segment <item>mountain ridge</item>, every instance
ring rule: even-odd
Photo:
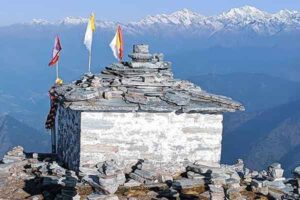
[[[8,114],[0,114],[0,145],[1,143],[0,150],[0,158],[12,147],[18,145],[24,146],[27,152],[28,151],[35,151],[46,152],[50,151],[50,145],[49,143],[50,139],[50,135],[42,132],[40,132],[33,128],[16,119]]]
[[[241,31],[246,28],[253,31],[258,34],[267,35],[274,35],[284,30],[289,31],[300,30],[300,11],[283,9],[275,13],[270,13],[263,11],[251,6],[244,6],[239,8],[233,8],[226,12],[224,12],[218,15],[206,16],[186,8],[167,14],[148,15],[140,20],[126,23],[114,22],[115,21],[96,20],[95,24],[97,27],[110,30],[114,30],[118,23],[122,25],[124,32],[132,34],[138,34],[147,30],[166,26],[175,28],[179,31],[190,29],[194,30],[197,34],[205,34],[211,36],[220,31],[229,32]],[[45,26],[49,25],[54,26],[64,25],[73,26],[86,24],[88,22],[88,18],[80,17],[67,17],[63,19],[53,22],[42,19],[34,19],[30,22],[21,23],[24,25],[30,25]],[[182,28],[184,30],[178,29],[178,27]]]
[[[300,114],[299,110],[300,106],[300,99],[271,108],[261,112],[258,112],[249,118],[240,123],[238,126],[233,129],[225,129],[229,131],[224,134],[223,142],[222,143],[223,147],[222,162],[229,162],[236,159],[238,157],[244,159],[245,163],[249,164],[250,167],[256,167],[260,169],[273,162],[281,162],[286,168],[291,169],[300,159],[290,159],[288,155],[296,157],[296,150],[300,148],[299,126],[300,118]],[[227,123],[226,126],[231,126]],[[230,122],[228,118],[227,122]]]

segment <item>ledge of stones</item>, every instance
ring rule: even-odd
[[[252,198],[269,199],[300,199],[300,166],[294,169],[293,174],[293,178],[286,178],[282,176],[284,171],[279,163],[273,163],[265,170],[259,172],[251,170],[245,167],[243,161],[239,159],[234,165],[221,165],[218,167],[212,167],[203,165],[196,163],[189,163],[186,168],[182,173],[175,176],[171,176],[160,169],[153,168],[151,162],[147,160],[139,160],[136,165],[132,166],[132,171],[128,174],[124,174],[119,168],[114,160],[105,161],[94,166],[85,167],[80,169],[80,172],[76,173],[63,167],[56,159],[54,155],[48,154],[28,154],[24,153],[23,148],[19,146],[14,148],[5,155],[0,164],[0,199],[70,199],[110,200],[127,199],[177,199],[192,198],[222,200],[226,198],[229,199],[239,200]]]

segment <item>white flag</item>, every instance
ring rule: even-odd
[[[92,14],[88,23],[86,31],[84,40],[84,44],[89,52],[91,53],[92,46],[93,34],[94,30],[95,31],[94,15],[95,14]]]

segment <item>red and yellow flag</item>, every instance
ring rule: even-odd
[[[113,39],[110,44],[110,46],[116,59],[118,59],[120,61],[123,59],[124,49],[123,39],[121,26],[119,25],[117,29],[116,33]]]

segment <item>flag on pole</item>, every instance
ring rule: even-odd
[[[117,29],[116,33],[113,39],[110,44],[110,46],[113,52],[115,58],[119,60],[120,62],[123,58],[124,48],[122,32],[121,26],[119,25]]]
[[[59,54],[62,49],[59,37],[57,35],[55,38],[54,45],[52,53],[52,58],[49,64],[47,65],[52,66],[54,65],[58,62],[59,58]]]
[[[95,26],[94,13],[92,13],[90,17],[90,19],[88,23],[84,39],[84,44],[89,52],[90,53],[91,53],[92,45],[93,33],[95,30]]]

